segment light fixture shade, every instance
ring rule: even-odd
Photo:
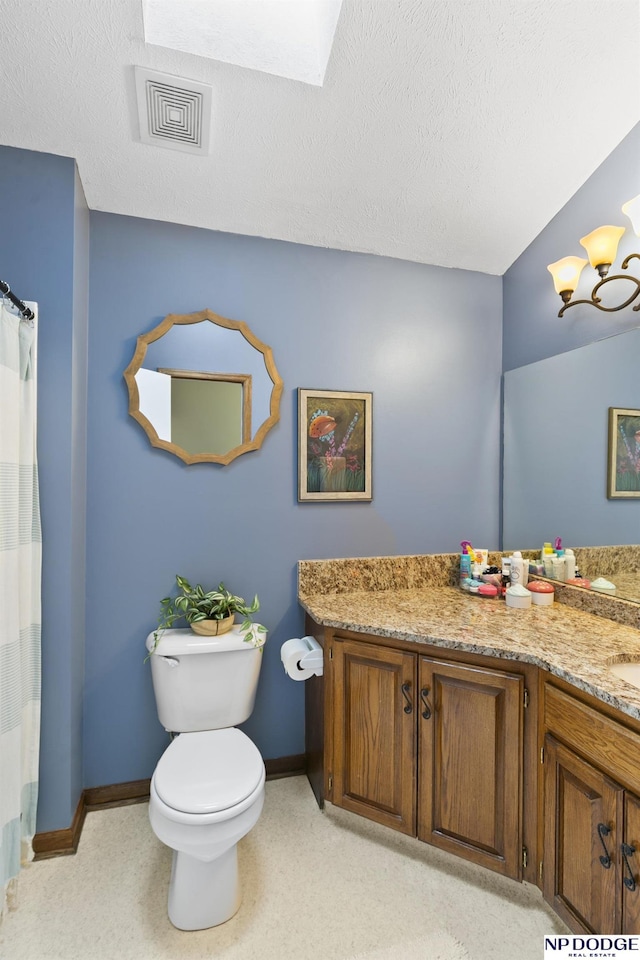
[[[640,194],[637,197],[625,203],[622,207],[622,211],[631,221],[633,229],[636,235],[640,236]]]
[[[547,268],[552,275],[556,293],[561,294],[567,291],[573,292],[577,287],[580,275],[584,267],[588,261],[582,258],[573,256],[569,256],[547,266]]]
[[[615,259],[619,242],[625,231],[624,227],[607,225],[599,227],[586,236],[580,239],[581,244],[587,252],[591,266],[596,268],[604,264],[612,264]]]

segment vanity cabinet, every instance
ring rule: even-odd
[[[445,849],[513,878],[522,879],[523,741],[524,680],[521,674],[428,656],[410,651],[333,634],[325,640],[326,723],[325,762],[327,798],[337,805]]]
[[[547,682],[544,695],[543,783],[544,787],[543,896],[574,932],[640,934],[640,740],[640,734],[590,704]]]
[[[522,876],[523,742],[524,676],[496,669],[444,661],[420,656],[418,660],[419,683],[418,728],[418,814],[417,835],[421,839],[513,878]]]
[[[333,727],[333,757],[329,767],[329,786],[332,803],[411,835],[415,835],[416,809],[416,713],[415,709],[416,655],[404,651],[336,638],[332,645]]]

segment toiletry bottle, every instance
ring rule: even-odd
[[[527,575],[525,575],[525,562],[520,551],[514,552],[510,558],[510,573],[511,585],[514,586],[517,584],[524,586],[528,580],[528,562],[527,565]]]
[[[554,578],[553,561],[556,557],[556,554],[552,551],[550,552],[545,552],[543,562],[544,576],[548,578]]]
[[[510,576],[510,565],[511,561],[509,557],[502,557],[502,571],[501,596],[504,600],[506,592],[511,583]]]
[[[565,549],[565,579],[568,580],[576,577],[576,563],[574,551],[571,549]]]
[[[460,556],[460,562],[459,575],[460,585],[462,586],[464,581],[471,577],[471,559],[467,551],[467,547],[462,545],[462,552]]]
[[[545,556],[549,555],[549,556],[553,554],[553,549],[550,542],[545,542],[541,551],[540,557],[540,561],[544,564]]]

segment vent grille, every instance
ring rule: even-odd
[[[136,67],[136,82],[140,128],[140,137],[143,142],[191,153],[209,154],[211,99],[211,88],[199,83],[149,71]]]

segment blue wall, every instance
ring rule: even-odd
[[[638,124],[576,193],[504,275],[503,367],[508,370],[560,353],[628,329],[638,323],[638,314],[630,307],[617,313],[604,313],[588,305],[570,307],[561,319],[556,316],[563,303],[554,290],[552,279],[546,268],[548,264],[568,255],[587,257],[578,240],[603,224],[614,224],[629,228],[619,244],[618,266],[627,253],[640,251],[640,242],[631,229],[630,221],[621,211],[622,204],[640,194],[640,124]],[[598,277],[596,271],[586,264],[574,299],[588,297]],[[640,270],[640,261],[633,260],[628,271],[636,276]],[[623,299],[633,292],[633,284],[623,284]]]
[[[80,346],[86,322],[86,280],[88,264],[88,211],[76,179],[75,164],[72,159],[2,147],[0,151],[0,195],[2,199],[3,229],[0,235],[0,275],[19,297],[39,302],[38,446],[43,537],[42,716],[38,831],[69,827],[82,787],[81,751],[84,627],[83,607],[84,591],[83,524],[85,493],[84,411],[87,403],[81,386],[86,376],[86,362]]]
[[[501,329],[501,280],[495,277],[96,213],[89,216],[72,160],[0,147],[0,181],[7,224],[0,246],[0,273],[22,297],[40,301],[39,451],[44,536],[42,756],[38,832],[69,827],[83,788],[149,777],[167,739],[156,718],[148,667],[144,662],[144,638],[155,627],[159,599],[172,590],[175,573],[212,583],[222,578],[237,592],[262,599],[261,619],[270,630],[256,709],[246,728],[267,759],[303,751],[303,687],[286,679],[278,659],[281,642],[302,630],[303,619],[296,600],[296,561],[305,558],[454,551],[462,538],[490,546],[497,543]],[[257,336],[270,345],[285,385],[280,421],[260,449],[225,466],[188,465],[151,445],[128,412],[123,372],[133,353],[136,337],[171,312],[191,312],[205,308],[247,322]],[[374,391],[374,501],[369,504],[297,504],[297,395],[298,386]]]
[[[455,551],[462,538],[491,547],[497,544],[501,327],[501,280],[495,277],[92,212],[91,237],[88,456],[87,617],[84,754],[85,785],[92,786],[149,777],[166,740],[155,713],[148,665],[143,664],[145,635],[155,627],[159,599],[172,590],[176,572],[213,585],[221,578],[237,593],[261,598],[260,618],[270,630],[255,712],[244,727],[268,759],[304,751],[303,686],[286,679],[279,660],[280,643],[303,630],[303,619],[296,600],[296,561],[307,558]],[[155,326],[167,313],[190,313],[207,307],[226,317],[246,321],[255,335],[271,346],[285,386],[280,421],[260,449],[224,467],[208,464],[187,466],[168,453],[151,448],[144,432],[127,413],[127,394],[122,374],[134,351],[136,335]],[[373,503],[369,504],[298,504],[297,499],[296,387],[374,391]]]

